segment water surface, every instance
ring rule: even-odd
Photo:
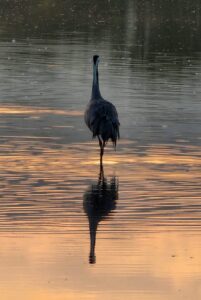
[[[52,300],[77,299],[185,299],[200,299],[201,242],[200,238],[201,220],[201,149],[201,110],[200,97],[201,61],[199,13],[200,5],[197,0],[178,10],[177,3],[167,11],[166,7],[156,0],[151,7],[147,2],[130,1],[126,4],[106,2],[85,8],[87,14],[79,15],[81,2],[69,3],[72,14],[59,1],[53,6],[47,1],[45,9],[39,0],[35,6],[31,3],[18,8],[13,18],[13,7],[3,6],[2,24],[0,28],[0,78],[1,82],[0,97],[0,140],[1,144],[0,159],[1,192],[0,197],[0,263],[1,267],[0,278],[1,299],[48,299]],[[121,137],[116,152],[108,145],[104,159],[104,174],[99,171],[98,142],[91,140],[91,135],[83,121],[83,113],[91,92],[91,56],[96,53],[100,54],[100,84],[102,95],[113,102],[118,109],[121,126]],[[25,12],[34,11],[28,18]],[[160,10],[154,10],[159,3]]]

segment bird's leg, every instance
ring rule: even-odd
[[[106,144],[105,140],[104,142],[103,140],[102,147],[102,156],[104,153],[104,148]]]
[[[103,168],[102,163],[104,153],[105,141],[103,141],[102,144],[100,154],[100,163]]]
[[[102,147],[102,142],[100,137],[98,136],[99,144],[101,150]]]
[[[99,177],[99,184],[101,182],[104,177],[104,171],[103,164],[100,164],[100,168]]]
[[[103,143],[100,137],[98,136],[99,143],[100,149],[100,166],[102,166],[102,162],[103,150]]]
[[[101,146],[100,153],[100,165],[102,168],[102,164],[103,152],[103,148]]]
[[[101,162],[100,164],[99,176],[98,181],[98,185],[101,186],[101,184],[104,179],[104,170],[103,165]]]
[[[100,165],[102,168],[102,162],[104,153],[104,149],[106,142],[101,140],[100,136],[98,136],[99,143],[100,149]]]

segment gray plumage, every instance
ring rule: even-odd
[[[98,137],[100,149],[100,159],[102,164],[102,157],[104,153],[104,148],[107,141],[111,139],[113,143],[114,147],[116,147],[116,143],[120,136],[119,133],[119,127],[120,125],[117,111],[114,105],[108,101],[103,98],[100,93],[99,87],[98,68],[99,56],[95,55],[93,58],[93,77],[92,92],[91,99],[87,106],[84,117],[87,125],[92,132],[94,138]]]

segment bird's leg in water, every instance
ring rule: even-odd
[[[104,142],[106,141],[102,141],[99,135],[98,137],[100,149],[100,164],[102,167],[102,160],[104,153],[104,148],[106,143]]]
[[[100,164],[99,178],[99,181],[98,181],[100,185],[101,182],[104,178],[104,171],[103,164]]]
[[[103,149],[103,143],[100,137],[98,136],[99,143],[100,149],[100,165],[102,165],[102,158],[104,150]]]
[[[104,153],[105,141],[103,141],[102,144],[100,155],[100,163],[102,167],[102,160]]]
[[[104,152],[104,149],[103,144],[100,150],[100,159],[102,165],[102,160]]]

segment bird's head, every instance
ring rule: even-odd
[[[93,57],[93,61],[94,65],[96,65],[97,66],[99,62],[99,56],[98,55],[94,55]]]

